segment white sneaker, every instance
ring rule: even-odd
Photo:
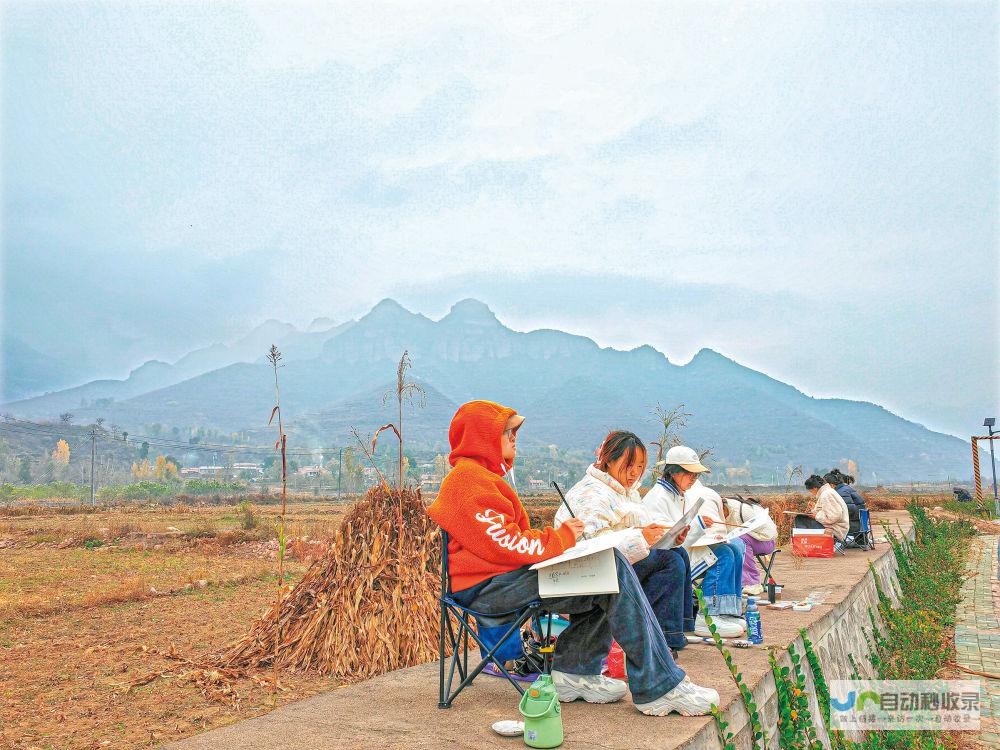
[[[754,585],[744,586],[741,592],[745,595],[757,597],[764,593],[764,587],[760,584],[756,584]]]
[[[681,683],[667,693],[651,702],[634,705],[638,710],[645,714],[655,716],[665,716],[672,712],[687,716],[705,715],[710,713],[712,704],[719,706],[720,698],[716,690],[699,686],[692,682],[686,675]]]
[[[553,683],[561,702],[571,702],[581,698],[589,703],[611,703],[620,700],[628,690],[625,681],[605,677],[601,675],[576,675],[553,670],[551,674]]]
[[[741,634],[746,632],[747,626],[745,618],[740,616],[730,615],[719,615],[714,619],[717,621],[721,619],[735,627],[739,628]]]
[[[723,615],[712,617],[713,622],[716,627],[718,635],[723,638],[737,638],[745,632],[745,622],[742,627],[737,623]],[[699,613],[696,619],[694,631],[696,635],[710,637],[711,633],[703,614]]]

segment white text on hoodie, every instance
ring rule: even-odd
[[[491,509],[486,509],[482,512],[476,514],[476,520],[488,524],[486,534],[496,542],[498,546],[522,554],[539,555],[544,553],[544,547],[540,540],[527,538],[518,533],[511,534],[505,530],[505,516]]]

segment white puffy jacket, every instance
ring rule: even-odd
[[[586,475],[566,493],[566,499],[578,519],[583,522],[586,535],[591,537],[607,531],[629,530],[624,539],[617,547],[631,564],[648,557],[650,547],[641,533],[641,528],[653,522],[638,492],[638,483],[627,489],[609,474],[591,465],[587,470]],[[561,504],[555,516],[554,525],[556,529],[571,516],[565,505]]]
[[[763,506],[744,502],[734,498],[724,498],[727,510],[727,523],[742,525],[751,520],[763,516],[767,518],[762,525],[750,532],[750,536],[759,541],[775,541],[777,537],[777,531],[775,523],[771,517],[767,508]]]
[[[843,498],[828,482],[821,487],[812,510],[816,519],[828,529],[830,529],[838,540],[843,541],[849,530],[849,514],[847,506]]]

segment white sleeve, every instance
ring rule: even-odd
[[[634,564],[648,556],[650,548],[643,535],[641,529],[630,529],[623,540],[617,545],[617,549],[624,555],[630,564]]]
[[[679,502],[675,501],[672,496],[656,484],[646,495],[643,502],[653,522],[669,526],[673,526],[683,513]]]
[[[584,524],[584,531],[588,537],[613,529],[619,520],[615,516],[608,501],[600,490],[582,483],[575,486],[567,493],[566,498],[574,511],[576,518]],[[562,519],[564,523],[568,516],[568,511],[564,504],[560,510],[566,512]]]
[[[724,523],[726,519],[725,509],[721,496],[713,490],[707,487],[703,487],[697,497],[703,498],[705,501],[702,507],[699,515],[710,518],[715,522]]]

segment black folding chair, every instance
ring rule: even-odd
[[[439,663],[439,708],[450,708],[453,701],[461,691],[471,684],[487,665],[492,664],[523,696],[524,690],[508,671],[503,662],[496,658],[496,653],[510,636],[515,635],[519,638],[522,625],[534,618],[541,633],[539,616],[543,603],[537,599],[518,609],[507,612],[489,614],[475,611],[456,602],[452,596],[448,574],[448,533],[441,530],[442,556],[440,610]],[[473,627],[469,616],[501,620],[509,623],[509,627],[493,646],[487,646]],[[470,636],[486,655],[470,672],[468,660],[469,640]],[[452,652],[446,677],[446,648],[449,644]],[[459,685],[452,691],[453,681],[457,671],[460,679]],[[548,627],[551,631],[551,616]]]
[[[777,548],[770,553],[755,554],[755,559],[762,570],[763,576],[762,578],[765,590],[765,592],[768,582],[771,578],[771,570],[774,562],[778,554],[781,550]]]

